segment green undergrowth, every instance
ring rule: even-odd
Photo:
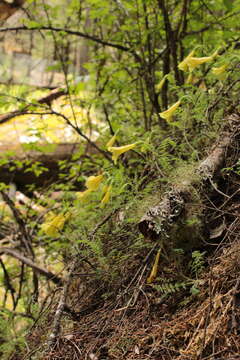
[[[6,154],[0,158],[1,172],[7,171],[11,180],[20,173],[38,180],[42,187],[34,182],[30,184],[16,184],[28,196],[28,200],[14,199],[11,210],[2,200],[0,224],[1,239],[11,236],[7,244],[63,279],[67,276],[69,264],[77,257],[78,263],[68,294],[68,320],[63,324],[70,327],[79,314],[84,317],[110,303],[112,307],[127,307],[134,297],[136,290],[142,291],[141,295],[160,305],[165,298],[177,308],[190,302],[201,293],[202,275],[208,268],[207,258],[210,252],[206,243],[209,233],[205,222],[210,212],[205,200],[213,195],[208,185],[203,188],[196,170],[200,163],[209,153],[212,146],[225,126],[229,113],[239,113],[239,41],[236,37],[237,24],[233,20],[232,6],[239,12],[239,0],[233,5],[228,1],[211,1],[211,5],[199,8],[199,1],[185,1],[176,5],[173,1],[136,1],[137,7],[129,1],[111,1],[102,3],[97,0],[87,2],[70,1],[65,4],[67,16],[61,17],[63,3],[39,5],[29,0],[29,6],[34,3],[32,21],[24,23],[29,31],[36,30],[54,48],[54,67],[64,73],[67,96],[55,107],[51,104],[38,104],[37,100],[49,92],[26,86],[0,86],[0,114],[28,108],[29,125],[22,119],[28,140],[23,149],[43,155],[54,153],[53,142],[61,143],[64,135],[71,133],[77,142],[77,150],[66,159],[55,163],[57,176],[51,178],[51,165],[28,159],[15,159],[19,152]],[[4,257],[0,270],[1,293],[0,352],[7,359],[13,348],[22,350],[26,329],[36,321],[43,325],[39,338],[47,338],[59,297],[59,288],[38,274],[38,285],[32,269],[15,259],[10,261]],[[149,208],[158,204],[171,189],[186,191],[185,208],[164,238],[154,239],[144,238],[137,225]],[[75,65],[70,48],[77,43],[72,33],[45,31],[49,24],[58,28],[66,19],[71,19],[70,28],[82,36],[82,32],[96,35],[89,37],[89,60],[83,67],[84,77],[67,72],[67,68]],[[21,238],[23,229],[29,235],[35,257],[24,248]],[[12,184],[0,183],[0,190],[11,195]],[[224,170],[239,174],[239,163]],[[226,65],[225,69],[219,78],[213,70]],[[193,50],[195,54],[191,64],[186,62]],[[15,121],[2,125],[6,126],[4,138],[8,136],[8,126]],[[174,28],[169,32],[165,23],[169,23]],[[175,104],[175,109],[170,117],[168,112]],[[12,330],[5,329],[8,319]],[[55,122],[54,133],[48,131]],[[19,121],[16,116],[13,133]],[[65,61],[65,55],[69,51],[71,56]],[[221,19],[220,28],[215,18]],[[18,321],[26,316],[27,322]],[[205,31],[205,21],[210,24]],[[161,80],[167,81],[161,88]],[[56,133],[63,124],[62,132]],[[214,194],[213,202],[219,194]]]

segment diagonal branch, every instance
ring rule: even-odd
[[[46,352],[51,352],[53,349],[57,339],[60,333],[60,328],[61,320],[65,306],[66,306],[66,302],[69,290],[70,283],[73,275],[73,272],[76,266],[77,262],[77,258],[75,258],[72,262],[69,269],[62,291],[58,305],[56,311],[53,321],[53,326],[47,343]]]
[[[49,105],[52,103],[51,102],[64,95],[66,95],[66,90],[64,89],[55,89],[52,91],[47,95],[37,100],[36,101],[37,104],[44,104]],[[27,114],[27,109],[34,104],[30,103],[20,110],[15,110],[11,112],[1,115],[0,116],[0,124],[2,124],[8,121],[17,116]]]
[[[9,207],[10,208],[17,223],[19,227],[20,233],[21,231],[21,242],[23,247],[25,247],[29,255],[33,258],[34,258],[34,252],[31,243],[31,239],[27,230],[26,227],[25,223],[20,212],[16,207],[14,203],[10,197],[3,191],[0,191],[0,193],[3,199]]]
[[[11,27],[5,28],[0,29],[0,32],[17,31],[24,31],[45,30],[50,30],[56,32],[60,32],[65,33],[70,35],[74,35],[80,37],[93,41],[102,45],[107,46],[118,49],[123,51],[132,53],[134,56],[138,57],[138,56],[131,48],[118,44],[106,41],[94,36],[78,31],[68,29],[49,26],[43,26],[39,25],[39,26],[35,28],[31,28],[26,26]]]
[[[0,255],[4,253],[5,254],[12,256],[33,269],[34,270],[44,276],[49,280],[50,280],[56,284],[58,285],[62,285],[63,283],[62,279],[56,275],[51,272],[46,270],[46,269],[41,267],[28,258],[24,256],[18,252],[13,249],[6,247],[0,247]]]

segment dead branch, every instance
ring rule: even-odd
[[[116,209],[109,214],[103,218],[103,220],[99,222],[89,234],[89,236],[92,240],[94,237],[94,236],[101,226],[102,226],[119,210],[117,209]]]
[[[24,26],[18,26],[16,27],[12,27],[4,28],[0,29],[0,32],[19,31],[27,31],[44,30],[48,31],[50,30],[56,32],[63,32],[70,35],[73,35],[87,39],[102,45],[118,49],[119,50],[132,53],[138,58],[140,57],[138,55],[134,53],[133,49],[130,48],[119,44],[106,41],[94,36],[78,31],[72,30],[65,28],[61,28],[49,26],[43,26],[36,28],[32,28]]]
[[[32,259],[34,259],[34,252],[31,243],[31,239],[27,230],[26,227],[24,220],[23,220],[21,212],[17,209],[14,203],[10,198],[4,191],[0,191],[0,193],[3,199],[8,206],[9,206],[18,225],[21,236],[20,238],[22,247],[26,249],[27,254],[31,256]]]
[[[0,255],[5,254],[10,255],[19,260],[26,265],[30,267],[37,272],[44,276],[49,280],[50,280],[56,284],[61,286],[63,283],[62,279],[55,274],[41,267],[35,263],[31,260],[21,254],[15,250],[7,247],[0,247]]]
[[[64,89],[54,89],[47,95],[37,100],[36,99],[36,104],[40,104],[42,105],[44,104],[49,106],[51,103],[51,102],[64,95],[66,95],[66,90]],[[12,119],[17,116],[23,115],[28,113],[28,110],[31,105],[32,107],[32,104],[27,104],[23,109],[19,110],[15,110],[11,112],[1,115],[0,116],[0,124],[6,123],[8,121]]]
[[[172,189],[167,193],[159,204],[149,209],[139,222],[139,229],[144,236],[149,238],[156,239],[164,236],[168,237],[168,233],[171,227],[178,219],[184,209],[186,204],[191,198],[191,192],[194,185],[194,180],[190,179],[187,182],[178,184],[173,184]],[[210,152],[209,156],[200,163],[195,172],[195,174],[199,176],[199,182],[203,184],[207,181],[211,182],[212,178],[216,175],[222,166],[227,153],[230,147],[234,142],[236,136],[239,132],[238,128],[240,120],[238,116],[233,114],[228,117],[225,126],[219,138]]]
[[[60,325],[61,319],[64,309],[65,306],[71,279],[77,262],[77,258],[75,258],[75,260],[71,263],[69,271],[63,287],[62,291],[55,315],[54,317],[52,330],[49,337],[47,344],[47,348],[46,352],[48,352],[52,350],[55,345],[58,334],[59,336],[60,330]]]

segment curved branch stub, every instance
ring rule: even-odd
[[[150,208],[140,221],[139,226],[139,230],[144,236],[154,240],[158,239],[160,236],[165,235],[167,238],[167,232],[171,224],[175,222],[182,212],[184,208],[185,202],[183,194],[177,190],[172,190],[167,194],[159,204],[154,207]]]

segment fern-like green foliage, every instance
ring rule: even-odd
[[[205,257],[206,251],[200,252],[202,251],[197,250],[192,252],[192,260],[190,264],[191,271],[197,276],[203,271],[205,262]]]
[[[162,294],[174,294],[174,293],[179,291],[183,289],[185,290],[189,284],[189,282],[169,282],[165,281],[160,284],[153,284],[152,287]]]

